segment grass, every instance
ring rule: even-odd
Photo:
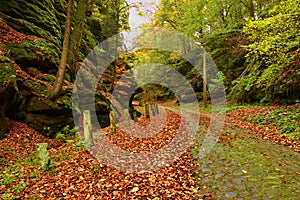
[[[230,112],[231,111],[240,109],[247,108],[255,106],[260,106],[256,104],[245,104],[243,105],[228,105],[226,108],[226,112]]]
[[[225,108],[226,113],[231,111],[240,109],[247,108],[255,106],[260,106],[256,104],[251,104],[237,105],[233,105],[227,104]],[[206,111],[211,112],[212,109],[210,104],[208,107],[204,107],[202,103],[199,103],[199,109],[202,110]],[[223,107],[222,110],[218,111],[217,109],[216,112],[218,112],[223,111],[220,113],[224,113]],[[264,105],[259,105],[262,106]]]

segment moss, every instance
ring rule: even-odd
[[[0,6],[0,11],[14,18],[18,19],[22,19],[30,23],[26,24],[25,23],[25,27],[28,28],[38,36],[44,37],[41,30],[44,30],[53,36],[60,38],[57,40],[60,40],[62,36],[62,32],[61,27],[64,23],[66,21],[62,19],[61,14],[59,16],[60,22],[57,16],[56,9],[54,8],[54,1],[52,0],[38,1],[40,0],[26,0],[28,1],[18,0],[10,1],[4,0],[0,0],[1,8]],[[17,26],[17,30],[22,32],[24,27],[24,26]],[[14,26],[14,23],[8,21],[9,25]],[[57,3],[55,6],[60,6]],[[62,11],[65,8],[61,8]],[[64,13],[66,12],[61,12]]]
[[[50,32],[43,29],[44,28],[39,27],[32,23],[23,19],[19,19],[10,17],[6,17],[4,16],[3,18],[7,24],[16,30],[29,35],[33,35],[42,38],[46,38],[53,43],[58,46],[62,46],[61,45],[60,37],[54,37]]]
[[[31,90],[39,94],[41,94],[41,96],[47,96],[48,94],[49,89],[47,85],[45,83],[41,82],[35,82],[35,81],[30,79],[26,79],[23,83],[26,87],[30,88]]]
[[[17,91],[16,78],[16,71],[13,65],[13,64],[9,58],[4,56],[0,56],[0,84],[3,85],[7,84],[8,83],[12,82],[14,86],[16,89]]]
[[[50,69],[57,69],[57,68],[59,64],[59,58],[60,50],[55,45],[51,44],[45,40],[37,40],[33,41],[26,41],[21,44],[16,44],[4,45],[3,47],[5,50],[9,55],[11,57],[22,67],[35,67],[45,73],[49,72]]]
[[[6,137],[10,129],[9,126],[10,128],[10,123],[8,118],[3,116],[0,116],[0,139],[2,139]]]
[[[53,75],[45,74],[47,75],[42,75],[35,78],[39,78],[37,79],[48,82],[50,85],[53,85],[55,81],[55,76]]]
[[[61,97],[61,100],[65,107],[71,109],[72,107],[72,96],[68,95],[65,95]]]
[[[15,72],[14,67],[9,58],[1,56],[0,59],[0,83],[10,82],[8,81],[10,80],[15,76]]]

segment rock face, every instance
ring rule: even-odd
[[[16,30],[23,33],[27,35],[32,35],[36,36],[40,38],[44,38],[59,47],[62,45],[61,40],[63,37],[63,32],[62,28],[65,24],[65,18],[66,2],[62,0],[44,0],[42,4],[40,0],[13,0],[15,1],[0,0],[1,7],[0,8],[0,15],[6,22],[9,25]]]
[[[54,81],[59,61],[62,37],[63,32],[62,28],[65,21],[65,2],[58,0],[47,0],[42,4],[36,0],[31,0],[25,1],[21,0],[11,1],[0,0],[1,7],[0,12],[0,77],[0,138],[4,138],[9,130],[9,118],[28,123],[32,127],[46,136],[52,137],[65,126],[72,124],[70,103],[67,105],[63,103],[59,105],[47,99],[49,92]],[[70,99],[70,95],[67,94],[63,99]]]
[[[26,123],[47,137],[54,137],[56,133],[61,131],[66,126],[72,127],[74,123],[72,116],[72,94],[73,84],[70,80],[68,72],[66,73],[61,97],[55,101],[51,101],[49,98],[59,64],[62,46],[65,23],[65,17],[67,2],[63,0],[46,0],[42,3],[38,0],[16,0],[12,1],[0,0],[0,106],[0,138],[4,138],[10,129],[9,119],[14,119],[18,121]],[[102,127],[108,126],[109,102],[103,94],[99,93],[96,105],[98,119]],[[82,55],[87,54],[91,47],[89,40],[85,40],[82,45],[81,50]],[[85,38],[89,35],[85,32]]]
[[[13,29],[3,22],[0,17],[0,105],[0,139],[6,136],[10,129],[9,119],[14,119],[18,121],[27,123],[36,130],[48,137],[54,137],[56,133],[68,125],[72,127],[73,123],[71,106],[72,88],[72,83],[65,81],[63,94],[57,103],[48,99],[51,88],[55,80],[55,75],[59,58],[57,48],[46,40],[43,40],[35,37],[27,36]]]
[[[47,82],[38,79],[34,79],[27,74],[27,77],[17,73],[14,64],[8,57],[0,56],[0,122],[0,139],[4,138],[10,130],[9,118],[15,119],[22,122],[25,122],[36,130],[49,137],[53,137],[57,132],[67,125],[72,125],[72,115],[71,108],[62,103],[60,105],[42,96],[46,89],[48,89]],[[65,101],[69,98],[70,102],[70,94],[67,98],[68,93],[63,97]],[[49,75],[46,76],[50,79]]]

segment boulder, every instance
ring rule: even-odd
[[[73,124],[72,114],[69,112],[63,115],[53,114],[53,115],[42,113],[30,113],[26,114],[25,121],[26,125],[27,124],[45,136],[51,138],[55,137],[56,133],[61,131],[62,129],[68,125]]]
[[[72,114],[71,108],[67,108],[65,105],[61,105],[54,102],[46,98],[38,97],[32,94],[25,96],[23,91],[21,91],[16,101],[15,105],[14,110],[11,110],[10,116],[16,120],[24,122],[39,132],[43,135],[51,138],[55,137],[56,133],[60,131],[67,126],[73,127],[73,123]]]

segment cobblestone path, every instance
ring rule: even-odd
[[[288,200],[300,200],[300,154],[287,147],[274,144],[242,129],[238,128],[231,124],[226,123],[225,127],[218,142],[210,153],[199,161],[199,166],[198,170],[194,175],[199,182],[197,186],[201,199],[225,199],[246,200],[267,200],[271,199]],[[193,147],[193,156],[199,159],[198,150],[201,147],[204,136],[206,133],[208,123],[207,119],[209,116],[200,112],[200,123],[203,130],[200,130]],[[177,108],[171,107],[166,108],[178,112]]]
[[[253,200],[258,199],[289,199],[296,200],[300,199],[300,154],[287,147],[272,144],[271,142],[253,136],[243,130],[232,128],[227,128],[224,132],[229,132],[231,137],[237,135],[242,137],[231,142],[225,142],[219,141],[215,147],[208,156],[199,161],[199,171],[193,175],[199,180],[199,192],[204,199],[206,199],[206,194],[210,193],[213,199],[249,199]]]

